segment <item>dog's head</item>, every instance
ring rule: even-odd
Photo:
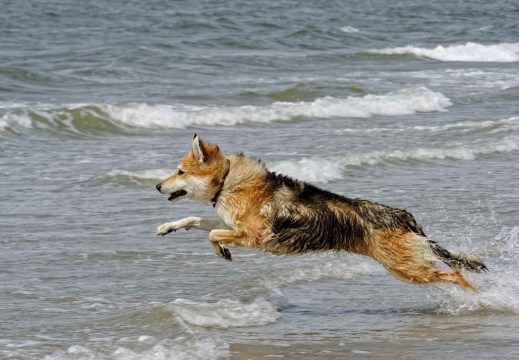
[[[220,150],[218,146],[214,144],[206,144],[195,134],[192,144],[192,149],[184,158],[180,163],[173,175],[163,181],[156,186],[157,190],[164,194],[170,194],[168,201],[177,201],[185,197],[190,198],[198,202],[205,203],[209,203],[218,191],[228,167],[225,155]]]

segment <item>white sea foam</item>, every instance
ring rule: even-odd
[[[409,150],[381,151],[362,153],[358,153],[340,157],[336,159],[342,166],[348,166],[373,165],[382,162],[387,162],[417,160],[421,161],[451,159],[462,160],[473,160],[479,155],[498,153],[506,153],[519,150],[519,140],[515,138],[508,138],[500,142],[472,147],[466,146],[461,146],[438,149],[425,149],[421,148]]]
[[[145,181],[151,180],[156,181],[165,179],[173,174],[173,170],[161,169],[152,169],[130,172],[131,171],[119,170],[116,169],[109,172],[107,176],[111,178],[125,178],[138,183]]]
[[[281,315],[272,304],[265,300],[261,299],[257,299],[250,303],[245,303],[235,300],[224,299],[213,303],[205,302],[196,302],[182,299],[178,299],[167,305],[167,308],[176,314],[185,322],[189,324],[205,327],[217,327],[219,328],[242,327],[264,325],[275,322]]]
[[[352,26],[344,26],[340,28],[340,32],[341,31],[345,33],[356,33],[361,32],[358,29]]]
[[[401,55],[410,54],[422,57],[426,57],[442,61],[477,62],[514,62],[519,61],[519,43],[509,43],[489,45],[485,45],[469,42],[463,45],[439,46],[433,49],[422,48],[413,46],[390,48],[379,50],[371,50],[370,53],[388,55]]]
[[[519,117],[513,117],[511,118],[498,120],[470,121],[453,123],[438,125],[418,125],[412,126],[411,130],[422,131],[439,132],[453,130],[457,130],[462,132],[479,131],[484,130],[492,133],[496,133],[505,131],[509,131],[512,129],[519,129]]]
[[[152,105],[132,103],[124,106],[106,105],[100,105],[100,108],[114,119],[127,125],[152,128],[162,127],[183,128],[192,125],[208,125],[231,126],[243,123],[269,123],[275,121],[289,121],[301,118],[363,117],[370,117],[374,115],[399,116],[425,112],[443,111],[452,104],[450,100],[442,94],[423,87],[419,87],[392,92],[382,95],[367,95],[363,97],[355,97],[339,98],[329,97],[319,98],[310,102],[276,102],[272,104],[263,106],[188,106]]]
[[[502,69],[485,69],[485,70],[469,68],[464,69],[426,70],[422,70],[406,73],[415,78],[426,81],[431,86],[442,88],[455,86],[457,88],[461,87],[466,88],[475,89],[479,88],[484,90],[495,88],[505,90],[519,86],[519,79],[515,71],[506,68]]]
[[[481,155],[496,153],[506,153],[519,151],[519,139],[512,136],[503,140],[490,144],[471,147],[463,146],[436,149],[428,148],[420,148],[405,150],[357,152],[340,156],[325,158],[314,157],[280,161],[266,164],[269,170],[312,183],[326,183],[342,179],[344,170],[351,166],[359,166],[374,165],[385,162],[428,161],[450,159],[470,161]],[[148,169],[139,171],[112,170],[106,175],[114,179],[127,180],[137,183],[142,183],[146,181],[161,181],[173,174],[171,169]],[[492,128],[491,132],[499,132],[508,131],[511,126],[518,126],[519,118],[512,118],[496,121],[489,121],[478,123],[464,123],[426,127],[415,130],[441,131],[457,127],[464,128],[468,126]]]
[[[434,132],[442,132],[451,130],[461,132],[486,131],[490,133],[495,133],[519,129],[519,117],[512,117],[512,118],[497,120],[471,121],[466,121],[451,123],[432,125],[408,125],[404,123],[396,123],[391,126],[377,127],[348,128],[338,129],[333,132],[338,134],[349,133],[375,133],[379,132],[384,133],[406,133],[415,131]]]
[[[4,132],[10,130],[15,130],[19,128],[29,129],[33,127],[33,123],[29,116],[24,114],[21,115],[12,113],[6,113],[0,117],[0,132]]]
[[[298,179],[312,183],[325,183],[337,180],[342,178],[342,172],[335,162],[324,159],[303,158],[296,161],[282,161],[271,164],[273,165],[268,165],[269,170],[294,177]]]
[[[519,248],[519,227],[505,227],[497,237],[489,242],[489,252],[494,261],[486,264],[490,267],[490,272],[471,277],[470,280],[480,292],[475,296],[455,287],[441,287],[441,292],[434,291],[430,296],[438,303],[437,312],[453,315],[463,315],[473,313],[510,313],[519,314],[519,274],[518,270],[519,262],[517,255]]]
[[[123,339],[116,344],[105,346],[101,350],[97,346],[77,345],[71,346],[65,351],[60,350],[56,351],[51,355],[44,357],[44,360],[99,360],[103,359],[124,360],[205,360],[218,359],[229,356],[229,345],[224,341],[215,337],[181,337],[171,340],[168,339],[159,341],[150,336],[142,335],[136,341],[127,338]],[[135,349],[136,342],[139,349]]]
[[[163,341],[144,351],[137,351],[124,347],[119,347],[113,354],[114,360],[170,360],[205,360],[218,359],[230,356],[229,345],[225,342],[217,338],[206,338],[196,339],[178,338],[173,341]]]
[[[441,294],[429,295],[432,297],[438,296],[437,302],[438,304],[437,312],[453,315],[463,315],[477,312],[494,313],[510,313],[519,314],[519,282],[517,281],[519,273],[507,271],[505,272],[498,272],[492,271],[492,274],[482,275],[486,278],[476,282],[471,278],[471,282],[480,290],[480,294],[474,295],[461,289],[449,287],[442,288]]]
[[[0,117],[0,132],[15,131],[32,128],[53,128],[80,134],[85,130],[90,131],[101,131],[119,126],[128,126],[150,128],[185,128],[192,125],[229,126],[245,123],[270,123],[276,121],[291,121],[304,118],[361,117],[370,117],[376,115],[396,116],[409,115],[422,112],[444,111],[452,102],[442,94],[423,87],[418,87],[377,95],[367,95],[363,97],[349,97],[345,98],[325,97],[308,102],[277,102],[262,106],[247,105],[243,106],[199,106],[175,105],[152,105],[141,103],[132,103],[124,105],[96,104],[89,104],[72,105],[60,108],[50,108],[46,105],[9,110]],[[97,121],[83,121],[86,119],[94,119]]]
[[[385,162],[428,161],[448,159],[463,160],[474,160],[477,156],[496,153],[506,153],[519,151],[519,139],[514,137],[510,137],[494,143],[477,146],[459,146],[447,148],[431,149],[433,148],[419,148],[407,150],[377,151],[358,153],[353,153],[341,156],[325,158],[304,158],[297,160],[277,162],[269,165],[269,168],[280,173],[299,179],[305,179],[310,182],[323,183],[340,179],[343,177],[342,173],[347,167],[356,166],[374,165]],[[324,167],[325,171],[321,171]]]
[[[479,155],[498,153],[506,153],[519,150],[519,140],[515,138],[508,138],[504,140],[490,144],[482,145],[476,147],[462,146],[435,149],[429,148],[420,148],[409,150],[381,151],[362,153],[356,153],[336,158],[336,162],[343,167],[351,166],[372,165],[383,162],[394,162],[414,160],[424,161],[450,159],[465,160],[473,160]]]

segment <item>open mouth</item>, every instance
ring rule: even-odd
[[[188,193],[184,190],[180,190],[173,193],[171,193],[169,198],[167,199],[170,201],[172,201],[178,198],[187,194]]]

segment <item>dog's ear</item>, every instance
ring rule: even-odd
[[[206,155],[204,149],[204,145],[202,141],[198,136],[196,133],[193,140],[192,147],[193,153],[195,157],[200,165],[204,163],[206,159]]]

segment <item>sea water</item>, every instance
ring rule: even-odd
[[[429,1],[261,1],[43,1],[3,2],[0,17],[0,355],[4,359],[256,359],[443,358],[516,359],[519,355],[519,4],[514,1],[475,2]],[[418,286],[399,282],[372,259],[347,253],[279,257],[253,249],[231,248],[233,263],[215,256],[205,233],[193,229],[156,237],[157,225],[187,216],[214,217],[214,208],[185,201],[171,203],[154,189],[155,184],[170,175],[189,148],[195,132],[227,153],[240,152],[262,159],[271,170],[289,175],[352,198],[363,198],[405,209],[414,214],[428,236],[445,247],[477,255],[487,263],[490,273],[465,275],[481,293],[475,296],[449,284]]]

